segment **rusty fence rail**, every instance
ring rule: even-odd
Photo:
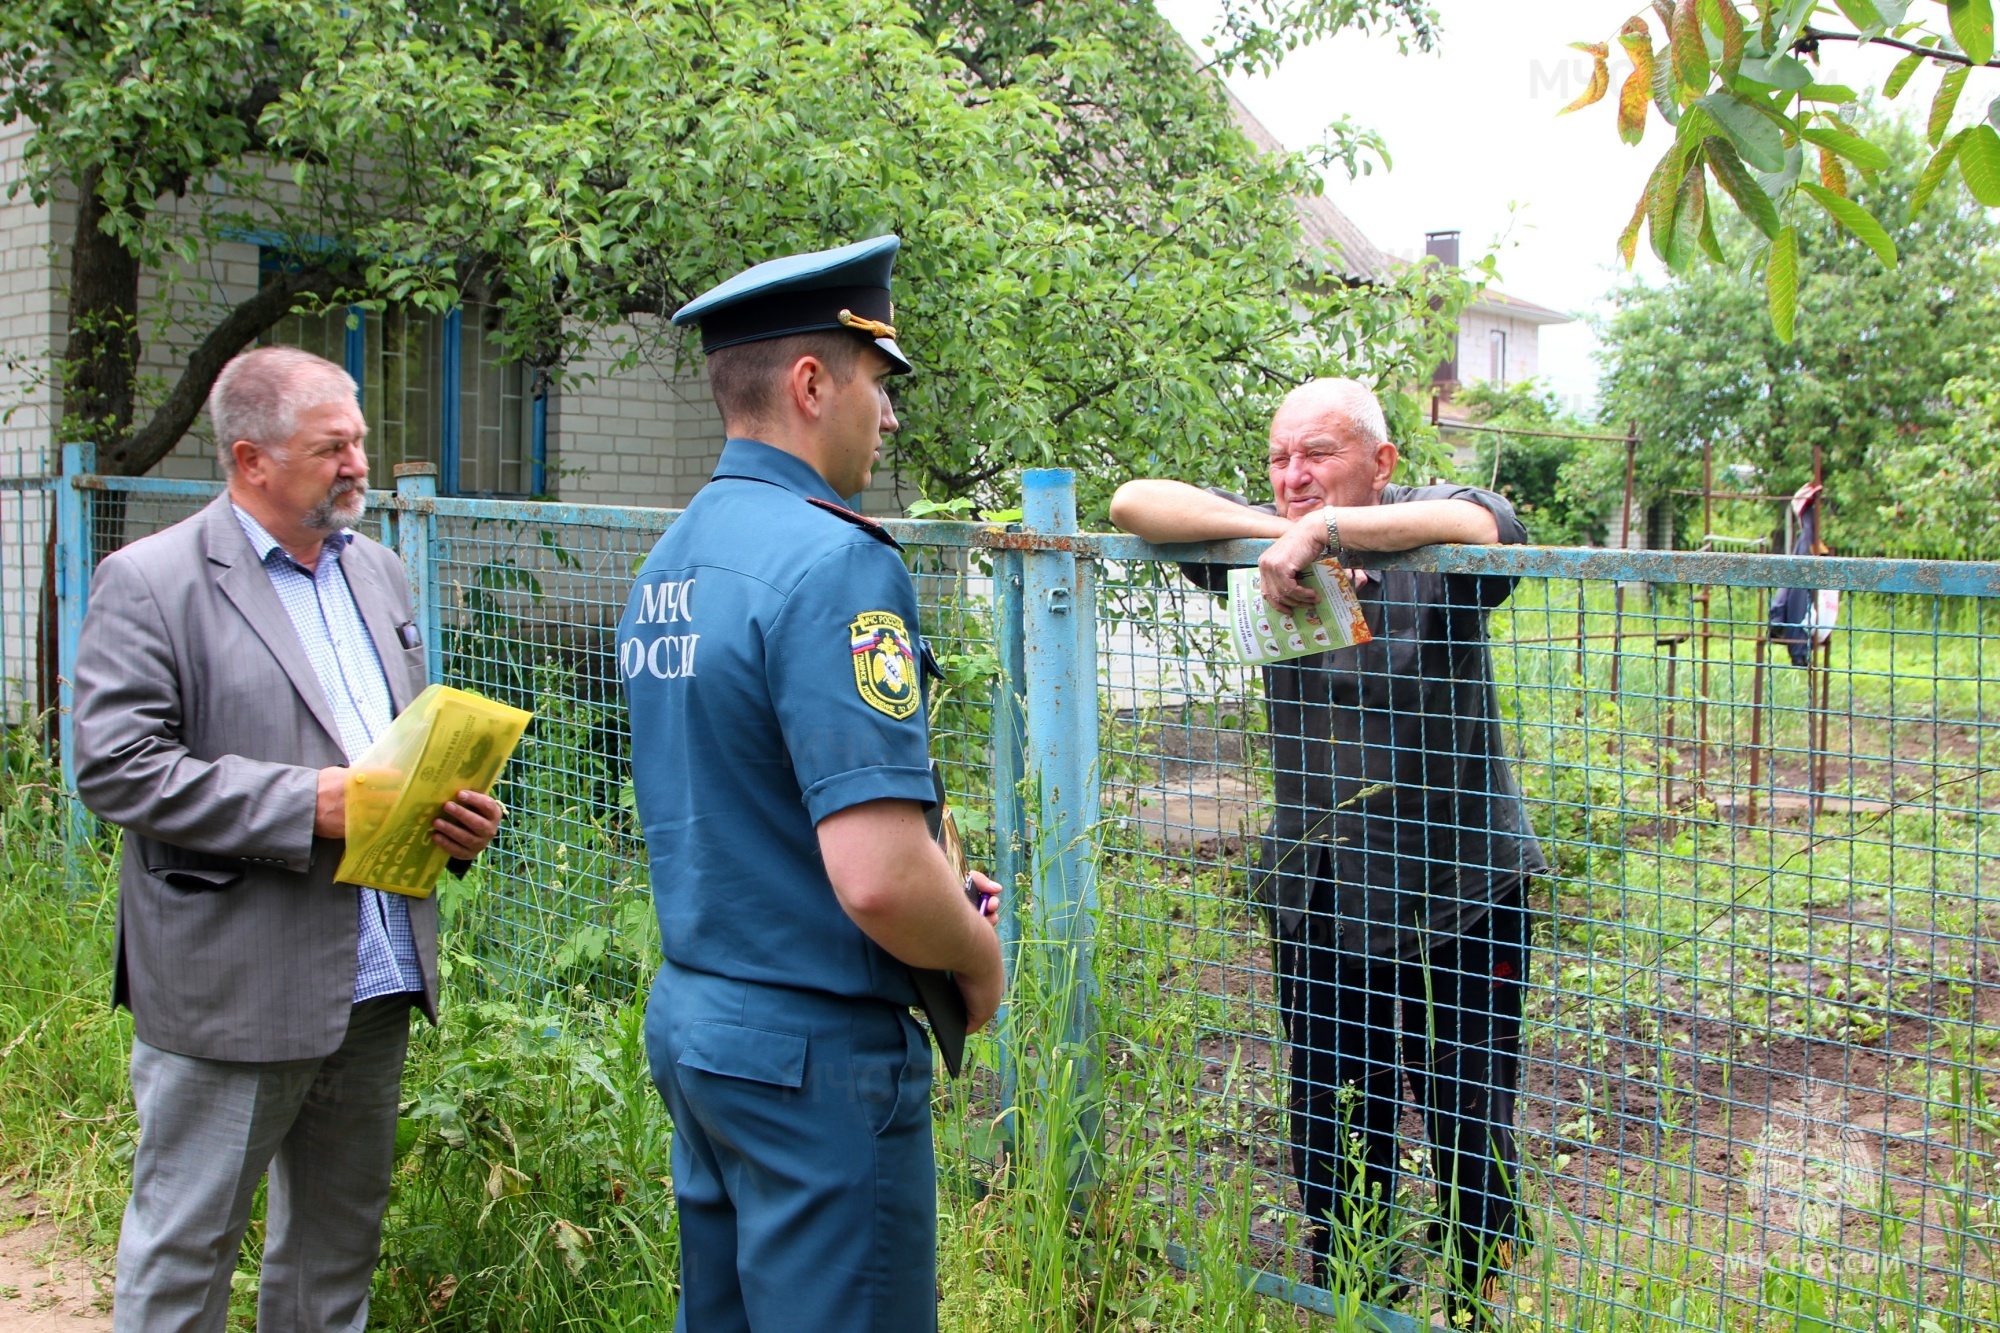
[[[1528,886],[1513,1179],[1529,1238],[1479,1304],[1478,1317],[1536,1328],[2000,1329],[2000,571],[1995,564],[1526,548],[1426,548],[1380,564],[1513,583],[1488,623],[1501,738],[1551,870]],[[1171,549],[1078,529],[1068,473],[1028,471],[1020,525],[895,521],[947,679],[931,700],[934,745],[973,846],[1015,890],[1005,928],[1022,974],[1059,978],[1060,994],[1018,1000],[975,1078],[941,1102],[940,1129],[971,1175],[993,1182],[1026,1106],[1060,1063],[1080,1095],[1080,1199],[1114,1186],[1146,1198],[1160,1225],[1130,1240],[1191,1264],[1225,1253],[1256,1289],[1351,1326],[1416,1329],[1444,1310],[1454,1284],[1436,1238],[1438,1166],[1415,1108],[1403,1111],[1399,1169],[1345,1265],[1309,1266],[1287,1114],[1291,1067],[1267,921],[1247,888],[1276,778],[1261,679],[1223,652],[1216,601],[1181,577],[1178,562],[1253,563],[1261,541]],[[630,806],[622,696],[610,636],[635,567],[674,511],[443,497],[421,467],[372,497],[369,529],[404,557],[438,678],[522,703],[538,713],[502,793],[515,815],[483,874],[445,898],[456,956],[478,985],[540,1002],[576,992],[618,1002],[644,986],[655,944],[642,849]],[[215,485],[96,476],[86,447],[71,449],[63,476],[0,487],[0,674],[13,723],[50,684],[35,645],[50,637],[62,693],[94,559],[205,504]],[[1774,588],[1839,589],[1839,625],[1796,664],[1765,624]],[[58,577],[55,635],[37,618],[48,568]],[[1390,1081],[1421,1074],[1406,1043]]]

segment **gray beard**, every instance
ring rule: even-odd
[[[303,522],[306,527],[314,531],[335,532],[350,527],[361,519],[366,509],[366,488],[344,482],[337,483],[325,498],[304,516]]]

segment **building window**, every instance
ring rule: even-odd
[[[1495,386],[1504,386],[1507,382],[1507,333],[1503,330],[1490,330],[1489,339],[1490,367],[1489,378]]]
[[[429,462],[438,466],[439,492],[446,495],[522,497],[544,493],[547,449],[545,403],[535,395],[532,369],[504,356],[498,337],[499,309],[469,302],[445,315],[399,306],[381,312],[352,307],[289,314],[264,335],[265,344],[291,344],[343,365],[360,387],[361,408],[369,427],[368,453],[377,484],[386,485],[396,463]],[[275,273],[283,257],[266,249],[262,267]]]

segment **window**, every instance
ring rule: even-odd
[[[500,314],[494,306],[469,301],[445,316],[400,306],[377,312],[357,307],[287,315],[263,337],[266,344],[291,344],[343,365],[359,384],[374,484],[387,486],[395,464],[419,461],[437,464],[440,494],[453,495],[524,496],[542,493],[546,483],[546,405],[534,395],[534,373],[523,363],[505,358],[498,336]],[[262,266],[274,273],[283,258],[267,250]]]
[[[1496,386],[1504,386],[1507,382],[1507,332],[1496,329],[1490,331],[1489,340],[1490,364],[1489,380]]]

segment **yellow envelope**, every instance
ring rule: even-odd
[[[351,764],[346,789],[347,843],[336,877],[340,881],[416,897],[429,897],[450,856],[431,841],[432,825],[444,804],[462,790],[490,792],[533,714],[454,687],[431,685]]]

